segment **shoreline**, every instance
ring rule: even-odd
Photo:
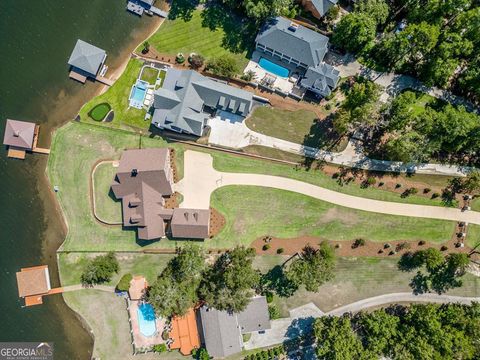
[[[42,258],[45,263],[55,264],[51,272],[53,283],[57,282],[60,286],[62,282],[60,271],[60,264],[58,260],[58,251],[62,246],[65,241],[69,231],[69,226],[62,207],[53,189],[54,184],[51,183],[48,174],[48,158],[40,160],[39,169],[43,175],[38,178],[37,186],[37,190],[47,211],[45,213],[45,219],[48,224],[42,236]],[[112,72],[109,78],[114,78],[115,82],[122,75],[136,48],[158,31],[163,23],[165,19],[160,18],[151,26],[146,29],[147,35],[142,34],[142,40],[138,43],[136,39],[125,46],[124,50],[120,51],[119,57],[112,62]],[[60,301],[64,303],[73,316],[78,320],[79,324],[89,335],[92,342],[92,347],[88,350],[91,357],[94,353],[96,340],[92,328],[85,318],[70,305],[62,294],[56,301]],[[55,132],[73,120],[73,119],[65,119],[51,126],[46,126],[48,129],[48,133],[43,135],[43,141],[53,144]],[[108,86],[104,85],[97,88],[91,94],[87,95],[81,105],[74,110],[77,115],[81,108],[92,99],[108,90]],[[76,91],[72,96],[69,102],[74,103],[81,99],[82,95],[87,89],[83,88]],[[52,242],[49,235],[60,237]],[[59,221],[48,221],[51,217],[56,218],[60,218]],[[65,321],[63,326],[69,326]],[[60,235],[57,231],[61,228]],[[64,313],[62,317],[67,316]]]

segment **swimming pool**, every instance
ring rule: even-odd
[[[138,109],[142,109],[146,93],[147,85],[144,81],[138,80],[132,88],[130,95],[129,102],[131,107],[134,107]]]
[[[147,303],[143,303],[138,305],[137,311],[138,317],[139,329],[141,334],[147,337],[153,336],[156,332],[156,321],[155,312],[152,305]]]
[[[260,57],[259,65],[265,70],[273,74],[283,78],[288,78],[289,74],[289,70],[286,68],[274,63],[267,59],[262,57],[261,59]]]

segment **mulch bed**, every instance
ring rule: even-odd
[[[409,251],[413,252],[422,249],[426,249],[430,247],[440,249],[444,246],[448,246],[445,252],[451,253],[456,252],[469,253],[472,249],[467,246],[462,248],[454,246],[458,240],[456,235],[458,227],[448,242],[440,244],[427,242],[419,246],[419,242],[407,241],[389,241],[390,248],[384,248],[385,243],[375,242],[366,240],[365,245],[356,248],[352,248],[354,241],[328,241],[335,249],[336,255],[344,257],[398,257]],[[324,239],[317,237],[309,236],[301,237],[285,239],[272,237],[262,237],[255,240],[251,245],[259,255],[270,255],[277,254],[278,248],[283,248],[283,255],[293,255],[301,250],[308,244],[318,249],[318,244]],[[403,242],[409,244],[407,247],[390,255],[391,250],[395,251],[396,247]],[[271,245],[267,251],[262,249],[265,244]]]
[[[179,199],[181,195],[177,192],[174,192],[171,196],[167,197],[164,198],[165,203],[164,204],[164,208],[169,209],[173,209],[178,207],[179,205]]]
[[[179,178],[175,160],[176,152],[175,154],[175,149],[171,148],[169,148],[170,154],[170,165],[172,169],[174,183],[177,183],[179,180]]]
[[[209,237],[211,238],[217,235],[222,230],[226,223],[226,221],[223,215],[214,208],[210,207],[210,224]]]

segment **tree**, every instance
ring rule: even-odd
[[[258,287],[260,278],[259,274],[252,266],[255,250],[251,248],[240,247],[237,247],[224,253],[216,260],[212,268],[210,268],[201,284],[199,291],[201,297],[209,306],[219,310],[223,310],[235,312],[240,312],[245,309],[254,293],[253,289]]]
[[[207,64],[207,70],[212,72],[213,74],[222,76],[227,77],[232,77],[239,72],[239,68],[235,59],[232,55],[225,55],[216,57],[209,60]]]
[[[425,250],[424,250],[422,254],[426,268],[429,272],[433,272],[440,268],[443,265],[444,261],[444,257],[440,251],[438,249],[434,248],[429,248]]]
[[[142,53],[145,54],[149,52],[150,47],[150,43],[147,41],[143,42],[143,44]]]
[[[288,279],[297,286],[304,285],[307,291],[318,291],[319,286],[333,278],[333,272],[335,265],[335,256],[333,248],[326,242],[324,240],[320,245],[319,249],[315,250],[312,246],[308,245],[304,247],[299,257],[292,262],[286,274]]]
[[[161,316],[168,317],[174,315],[184,315],[198,300],[198,287],[201,281],[205,266],[205,261],[203,253],[200,247],[192,245],[188,245],[179,249],[176,256],[170,261],[157,279],[148,290],[147,295],[147,299]]]
[[[189,58],[188,60],[192,67],[196,69],[201,68],[204,64],[204,60],[205,60],[203,56],[199,54],[192,54]]]
[[[468,173],[466,177],[461,180],[461,187],[464,192],[471,193],[477,193],[480,189],[480,172],[476,169]]]
[[[426,137],[420,134],[415,131],[411,130],[412,131],[397,132],[390,137],[385,144],[383,149],[387,159],[394,161],[400,161],[405,163],[420,162],[427,160],[431,154]]]
[[[377,358],[379,358],[383,355],[390,356],[391,350],[396,344],[398,334],[400,331],[400,319],[396,316],[383,311],[375,311],[371,313],[366,313],[362,312],[358,314],[354,323],[360,327],[360,333],[366,340],[364,344],[365,348],[366,349]]]
[[[376,24],[373,18],[363,13],[351,13],[341,18],[337,26],[332,37],[332,44],[346,50],[346,51],[355,53],[361,51],[375,39]]]
[[[95,257],[93,260],[89,261],[83,272],[81,276],[81,280],[82,284],[89,285],[99,284],[104,283],[110,281],[112,275],[118,272],[119,268],[119,264],[113,252],[109,252],[108,254]]]
[[[374,21],[376,25],[381,25],[385,23],[388,17],[389,11],[389,7],[387,3],[383,0],[360,0],[355,2],[354,9],[355,12],[361,13],[371,17]]]
[[[318,358],[326,360],[342,360],[361,359],[364,352],[362,344],[356,334],[353,332],[350,319],[347,317],[339,317],[326,316],[316,319],[314,325],[314,333],[317,345],[316,352]]]

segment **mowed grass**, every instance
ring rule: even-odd
[[[89,114],[92,119],[96,121],[102,121],[111,109],[110,105],[107,103],[102,103],[97,105],[91,110]]]
[[[139,131],[148,129],[150,125],[149,121],[144,119],[146,111],[129,107],[129,97],[132,85],[134,84],[140,73],[143,63],[142,61],[135,59],[131,59],[128,64],[125,70],[118,80],[103,94],[95,97],[84,105],[81,109],[79,113],[82,122],[92,123],[95,121],[89,117],[88,113],[97,105],[105,102],[110,105],[114,112],[114,118],[112,122],[101,123],[110,127]]]
[[[386,215],[350,209],[334,205],[296,193],[276,189],[242,186],[228,186],[217,189],[212,195],[211,200],[212,206],[221,212],[226,218],[226,227],[214,238],[207,241],[218,247],[229,240],[235,244],[242,244],[247,245],[257,238],[266,235],[284,238],[290,238],[300,236],[316,236],[321,239],[332,240],[352,240],[356,238],[363,238],[374,241],[383,242],[398,240],[414,241],[425,240],[439,243],[450,240],[454,227],[454,223],[449,221],[436,220]]]
[[[154,86],[159,75],[159,69],[157,69],[150,67],[144,67],[141,74],[141,80],[145,81]]]
[[[294,111],[284,110],[267,107],[257,107],[254,111],[247,119],[246,124],[250,129],[263,134],[295,143],[307,146],[326,149],[327,148],[337,151],[343,150],[348,145],[346,141],[335,146],[338,140],[338,136],[333,133],[331,125],[327,120],[319,120],[317,115],[312,111],[302,109]]]
[[[173,258],[173,255],[165,254],[153,254],[117,253],[116,256],[120,265],[120,269],[118,273],[113,276],[110,282],[105,285],[116,286],[121,278],[124,274],[141,275],[145,277],[150,284],[153,283],[166,266],[169,260]],[[62,286],[72,285],[81,283],[81,275],[85,268],[89,260],[99,255],[103,255],[105,253],[91,253],[87,254],[81,253],[59,253],[58,256],[61,280]]]
[[[228,45],[226,39],[229,36],[224,29],[235,29],[235,19],[238,32],[240,28],[241,19],[237,19],[231,15],[227,14],[225,9],[223,26],[218,26],[213,29],[205,24],[202,15],[202,11],[196,10],[188,21],[178,18],[174,20],[165,20],[158,31],[148,40],[152,47],[160,53],[171,55],[175,55],[181,52],[187,57],[192,52],[199,54],[207,58],[223,56],[229,54],[235,58],[240,71],[242,71],[248,62],[246,49],[235,49],[235,51],[229,50],[233,47]],[[140,47],[137,51],[141,51]]]
[[[113,166],[112,162],[105,162],[97,165],[92,175],[93,179],[96,215],[103,221],[113,224],[123,223],[122,222],[121,200],[116,200],[111,188],[116,172],[117,168]]]

